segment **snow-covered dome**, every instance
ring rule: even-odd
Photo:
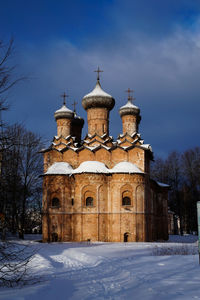
[[[106,167],[104,163],[96,161],[86,161],[82,163],[81,162],[80,166],[73,171],[74,174],[79,173],[109,173],[109,169]]]
[[[57,162],[55,163],[54,163],[49,167],[47,171],[44,175],[67,175],[72,174],[73,170],[72,166],[69,163],[65,162]]]
[[[120,107],[119,112],[119,113],[121,117],[124,115],[139,115],[140,111],[140,110],[137,106],[133,105],[131,101],[129,99],[128,101],[124,106]]]
[[[58,110],[54,113],[54,116],[56,120],[62,118],[66,118],[70,119],[73,118],[74,114],[75,113],[71,110],[67,108],[65,104],[63,104],[63,106]]]
[[[133,173],[143,173],[136,165],[130,162],[121,162],[117,164],[110,170],[110,173],[130,173],[128,174]]]
[[[87,108],[104,107],[110,110],[114,107],[115,103],[115,101],[113,97],[104,91],[103,90],[101,87],[99,80],[98,79],[95,88],[88,94],[83,97],[82,101],[82,105],[85,110],[89,109]]]

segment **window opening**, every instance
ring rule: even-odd
[[[86,206],[91,206],[89,207],[93,206],[93,198],[91,197],[87,197],[86,200]]]
[[[127,197],[123,197],[122,202],[123,207],[124,206],[129,205],[131,205],[131,199],[130,198],[126,196]]]
[[[52,207],[59,207],[60,203],[59,199],[57,198],[53,198],[52,201]]]

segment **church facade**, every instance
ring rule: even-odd
[[[54,113],[57,124],[57,135],[48,149],[42,150],[44,157],[43,192],[43,241],[92,241],[115,242],[137,242],[168,239],[168,186],[151,180],[150,175],[150,162],[153,158],[151,146],[144,143],[138,131],[141,118],[139,108],[133,104],[130,94],[130,89],[127,103],[119,109],[123,131],[115,141],[109,134],[109,114],[115,104],[114,98],[103,90],[100,84],[98,72],[96,87],[91,92],[83,97],[82,104],[87,113],[88,133],[85,138],[81,140],[81,132],[85,121],[66,106],[65,99],[62,107]]]

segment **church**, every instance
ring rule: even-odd
[[[151,145],[144,143],[139,132],[139,125],[141,120],[140,109],[133,102],[132,91],[128,88],[128,100],[119,110],[122,123],[122,132],[115,141],[109,132],[109,115],[115,104],[115,99],[101,88],[98,67],[97,74],[97,81],[94,89],[83,97],[82,104],[87,113],[88,134],[82,140],[82,129],[85,121],[74,112],[68,108],[65,101],[66,95],[64,94],[63,106],[55,112],[54,116],[57,124],[57,134],[48,148],[41,151],[44,157],[43,194],[43,242],[87,241],[116,242],[142,242],[168,239],[168,186],[150,179],[150,161],[154,159]]]

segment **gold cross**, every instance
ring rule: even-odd
[[[100,72],[103,72],[103,70],[100,70],[99,66],[98,69],[93,72],[97,72],[97,80],[98,82],[100,78],[99,75]]]
[[[64,100],[68,97],[69,97],[64,91],[63,95],[60,96],[63,98],[63,105],[66,105],[66,100]]]
[[[71,105],[74,107],[74,112],[76,112],[76,106],[78,103],[74,101],[75,102]]]

